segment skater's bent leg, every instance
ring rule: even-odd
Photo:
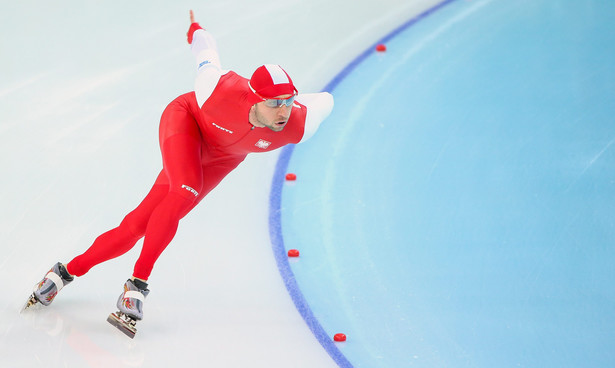
[[[123,254],[130,250],[141,237],[146,233],[151,215],[171,191],[178,189],[170,185],[180,183],[170,179],[180,179],[184,191],[188,190],[199,191],[201,183],[200,154],[201,138],[199,128],[191,114],[186,110],[181,101],[176,100],[165,109],[161,118],[160,129],[160,142],[164,167],[154,186],[146,198],[137,208],[124,218],[120,226],[99,236],[91,247],[83,254],[77,257],[67,265],[68,272],[77,276],[81,276],[87,272],[95,265]],[[191,206],[177,203],[173,205],[184,209]]]
[[[150,275],[155,262],[166,247],[170,242],[176,233],[179,221],[182,218],[191,210],[229,173],[244,159],[238,158],[235,160],[226,162],[223,164],[202,167],[202,176],[203,180],[201,190],[195,199],[190,196],[186,197],[186,191],[170,192],[168,196],[155,211],[151,218],[147,228],[143,250],[140,257],[137,262],[133,276],[141,280],[146,281]]]
[[[194,202],[194,198],[187,198],[176,192],[170,192],[156,209],[153,213],[147,227],[143,248],[139,258],[135,265],[133,276],[134,277],[144,281],[148,280],[155,262],[176,234],[179,222],[186,210],[191,207]]]
[[[117,257],[129,251],[144,234],[149,219],[153,211],[166,195],[169,190],[169,186],[161,181],[159,175],[159,178],[143,201],[139,205],[136,209],[129,213],[123,220],[119,226],[99,236],[85,253],[75,258],[65,266],[71,275],[81,276],[88,272],[91,268],[98,264]]]
[[[180,219],[184,217],[195,204],[203,185],[203,179],[201,161],[201,137],[194,134],[175,134],[164,139],[161,146],[164,168],[169,184],[169,192],[152,213],[146,228],[143,248],[134,270],[133,277],[143,280],[148,279],[155,262],[175,235]],[[185,123],[193,125],[198,135],[198,128],[195,121]]]
[[[139,239],[139,237],[134,236],[131,232],[124,227],[120,226],[99,236],[88,250],[81,255],[76,257],[66,265],[68,272],[72,275],[77,276],[81,276],[88,272],[93,267],[98,264],[119,256],[125,253],[132,248]]]

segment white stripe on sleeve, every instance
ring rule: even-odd
[[[200,29],[194,32],[193,39],[191,46],[191,50],[195,57],[197,69],[197,75],[194,89],[198,105],[202,106],[211,95],[223,73],[221,67],[215,39],[210,33],[202,29]]]

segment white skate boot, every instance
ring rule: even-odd
[[[45,276],[39,283],[35,285],[33,293],[28,300],[22,310],[23,311],[37,303],[47,306],[52,303],[59,291],[65,286],[74,280],[74,276],[70,275],[63,264],[58,262],[49,270]]]
[[[143,319],[143,305],[145,298],[149,293],[149,290],[146,283],[138,279],[132,280],[128,279],[124,285],[124,291],[119,297],[117,302],[118,312],[110,314],[106,320],[132,339],[136,333],[136,322]]]

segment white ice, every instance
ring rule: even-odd
[[[123,257],[104,263],[64,289],[51,306],[18,314],[33,286],[56,261],[66,262],[84,251],[99,234],[117,225],[124,215],[141,201],[161,167],[156,135],[160,113],[173,98],[192,89],[195,65],[185,40],[189,9],[194,9],[198,21],[216,36],[223,66],[247,76],[262,63],[278,63],[287,69],[302,92],[318,91],[357,55],[400,24],[438,2],[434,0],[388,0],[359,2],[348,0],[279,0],[210,2],[172,1],[89,2],[85,1],[36,2],[31,0],[2,4],[0,27],[0,166],[3,178],[0,182],[0,274],[3,280],[0,292],[0,367],[156,367],[179,366],[236,367],[329,367],[336,366],[302,320],[285,289],[274,260],[268,233],[269,190],[278,153],[251,156],[181,222],[177,236],[160,258],[149,281],[151,290],[135,340],[130,340],[104,321],[115,308],[115,301],[138,256],[140,244]]]

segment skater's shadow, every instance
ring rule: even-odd
[[[67,305],[54,305],[47,307],[36,305],[22,313],[22,318],[36,331],[42,332],[51,338],[51,344],[58,345],[59,351],[75,352],[86,362],[88,367],[139,367],[143,366],[145,355],[138,342],[127,338],[106,322],[105,318],[96,318],[105,315],[105,311],[94,301],[63,300]]]

